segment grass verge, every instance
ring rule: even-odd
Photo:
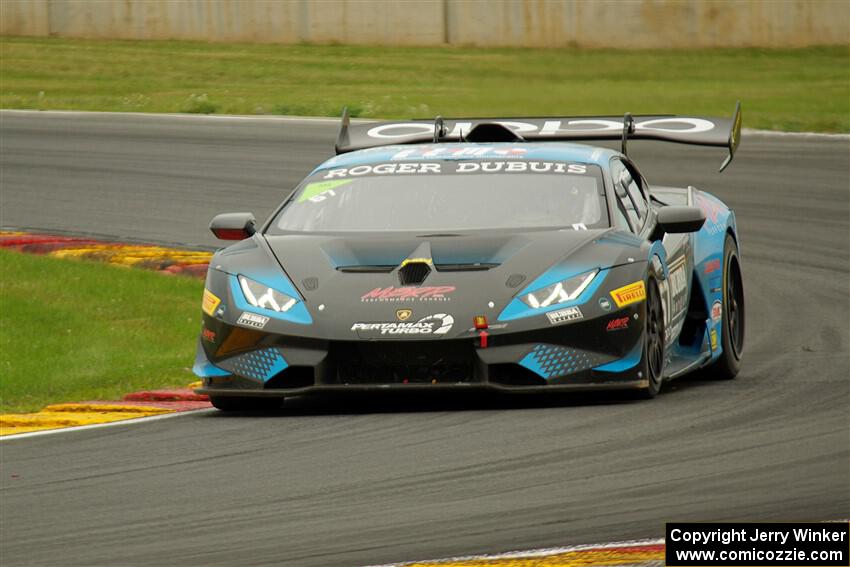
[[[793,131],[850,132],[850,81],[847,73],[850,57],[847,46],[792,49],[649,50],[645,51],[546,49],[398,48],[311,45],[227,44],[180,41],[115,41],[45,38],[3,37],[0,42],[0,104],[3,108],[249,114],[338,115],[342,106],[347,104],[354,115],[365,117],[504,116],[647,113],[730,115],[738,98],[743,101],[746,127]]]
[[[123,394],[147,388],[183,386],[195,379],[191,369],[200,321],[199,303],[204,283],[198,280],[91,262],[59,259],[0,250],[0,412],[33,411],[49,403],[98,399],[119,399]]]

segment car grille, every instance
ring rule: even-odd
[[[337,382],[344,384],[464,383],[481,381],[476,376],[473,362],[475,359],[473,341],[440,341],[411,343],[406,341],[364,341],[360,342],[339,342],[331,345],[331,358],[335,364]]]

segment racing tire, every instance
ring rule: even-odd
[[[645,399],[655,398],[661,390],[663,382],[663,369],[665,354],[663,307],[659,290],[654,278],[650,277],[647,282],[646,314],[645,319],[644,347],[642,371],[648,382],[648,386],[637,391],[639,397]]]
[[[731,235],[727,234],[724,245],[722,291],[723,307],[721,323],[721,340],[722,352],[718,359],[706,368],[705,375],[713,379],[722,380],[731,380],[737,375],[740,369],[741,355],[744,343],[745,321],[745,313],[744,292],[737,246]]]
[[[282,398],[274,397],[220,396],[209,396],[210,402],[217,410],[228,412],[270,412],[280,409],[282,404]]]

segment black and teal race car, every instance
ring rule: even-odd
[[[745,327],[743,282],[735,215],[722,201],[700,189],[651,186],[625,153],[628,139],[654,139],[729,148],[728,165],[740,140],[740,105],[731,121],[700,117],[662,116],[443,120],[352,124],[344,114],[335,156],[318,166],[258,229],[251,213],[228,213],[213,218],[211,229],[220,239],[240,241],[216,252],[210,263],[203,300],[203,321],[194,368],[214,406],[225,411],[278,407],[284,397],[319,392],[365,390],[493,389],[507,392],[630,388],[645,397],[655,397],[665,381],[700,369],[719,378],[733,378],[739,370]],[[576,141],[621,139],[622,151],[582,144]]]

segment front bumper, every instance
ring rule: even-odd
[[[484,389],[515,392],[562,390],[625,389],[647,387],[641,364],[645,305],[641,303],[598,318],[518,332],[491,330],[483,346],[479,333],[471,331],[466,338],[410,340],[359,340],[335,341],[276,334],[231,325],[204,314],[204,331],[200,340],[194,370],[203,380],[203,387],[196,392],[216,396],[282,396],[342,391],[433,390],[465,390]],[[614,331],[607,330],[611,319],[628,317],[629,325]]]

